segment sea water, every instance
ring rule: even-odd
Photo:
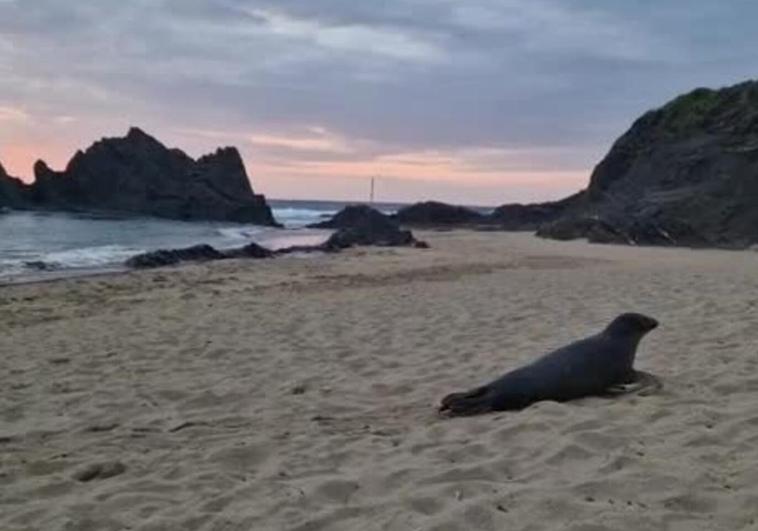
[[[158,249],[184,247],[204,243],[220,249],[227,249],[255,242],[273,249],[296,245],[318,244],[327,239],[331,231],[305,228],[307,225],[328,219],[347,204],[339,202],[269,200],[275,218],[285,226],[281,229],[245,224],[197,221],[189,222],[150,218],[99,216],[53,212],[7,211],[0,212],[0,282],[14,281],[122,269],[124,261],[133,255]],[[399,205],[378,205],[386,213],[394,212]]]

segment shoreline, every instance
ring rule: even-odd
[[[511,235],[522,238],[529,238],[543,242],[547,245],[553,245],[556,250],[568,246],[583,246],[591,256],[601,254],[603,249],[607,249],[611,252],[618,250],[638,250],[655,253],[680,253],[685,252],[700,253],[704,256],[722,254],[753,254],[758,256],[758,249],[752,248],[739,249],[661,246],[645,246],[599,243],[591,243],[584,239],[566,241],[537,237],[534,231],[505,231],[474,228],[470,227],[409,227],[415,233],[420,235],[422,240],[432,235],[447,234],[463,235],[468,234],[484,234],[503,235],[503,239]],[[54,282],[105,276],[117,276],[137,271],[122,264],[111,264],[97,267],[66,268],[48,271],[39,271],[14,275],[0,278],[0,289],[9,286]],[[292,232],[289,237],[278,237],[260,240],[252,240],[272,250],[277,250],[288,246],[313,245],[320,243],[333,230],[301,228],[284,229]],[[191,261],[181,264],[149,269],[158,272],[196,265],[204,263]],[[366,251],[372,247],[358,247]],[[280,256],[272,260],[280,260],[285,257]],[[271,248],[265,244],[273,242]],[[298,254],[292,258],[302,258]],[[246,259],[231,259],[244,261]]]
[[[48,282],[70,278],[83,278],[105,274],[116,274],[130,271],[123,261],[89,266],[61,266],[55,262],[38,261],[49,264],[50,269],[46,270],[29,268],[25,271],[0,274],[0,287],[8,285],[22,284],[34,282]],[[332,234],[333,230],[316,229],[304,227],[277,229],[255,226],[252,231],[261,230],[236,242],[218,246],[219,250],[230,250],[249,243],[257,243],[273,251],[288,247],[298,246],[317,245],[323,242]],[[133,256],[147,251],[134,252]],[[206,243],[201,241],[190,245]],[[33,262],[38,260],[26,260]],[[154,251],[159,249],[149,249]]]

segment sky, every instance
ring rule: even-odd
[[[555,199],[584,187],[594,166],[638,115],[698,86],[721,87],[758,76],[758,2],[747,0],[231,0],[0,0],[0,161],[9,173],[30,180],[35,159],[42,158],[55,168],[63,168],[75,151],[104,136],[123,136],[132,124],[196,157],[221,145],[236,145],[242,154],[256,191],[275,198],[365,200],[374,176],[378,201],[438,200],[476,205]]]

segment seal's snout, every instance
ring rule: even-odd
[[[649,316],[642,314],[628,314],[628,318],[630,319],[632,326],[633,326],[643,333],[646,333],[651,331],[659,326],[659,322],[655,319]]]

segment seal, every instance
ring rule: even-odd
[[[618,316],[600,333],[572,343],[546,354],[529,364],[509,372],[488,384],[469,391],[449,394],[441,400],[440,412],[452,416],[474,415],[492,411],[515,410],[523,409],[533,403],[544,400],[565,401],[590,396],[612,396],[654,387],[661,387],[660,381],[653,375],[633,369],[637,347],[644,336],[659,325],[657,320],[638,313],[625,313]]]

